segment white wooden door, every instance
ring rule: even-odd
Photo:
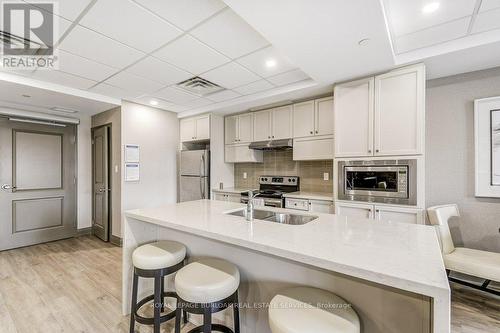
[[[247,114],[239,115],[238,118],[238,142],[241,143],[249,143],[253,141],[253,120],[252,115],[253,114],[249,113]]]
[[[325,213],[330,214],[334,213],[334,208],[333,201],[313,200],[309,200],[310,207],[309,211],[319,213]]]
[[[375,206],[375,219],[381,221],[406,223],[413,224],[423,224],[423,210],[419,209],[404,208],[398,207]]]
[[[285,139],[292,138],[292,105],[284,106],[273,109],[272,114],[272,139]]]
[[[240,203],[241,201],[241,196],[240,194],[230,193],[226,195],[226,201]]]
[[[374,207],[370,204],[346,203],[342,203],[336,202],[335,205],[336,214],[342,216],[357,218],[364,218],[373,219],[374,215],[373,214]]]
[[[315,105],[314,101],[305,101],[307,102],[298,103],[293,105],[293,138],[307,137],[314,136],[315,126],[314,127],[315,111]],[[333,120],[332,123],[333,126]]]
[[[209,115],[204,117],[198,118],[196,120],[196,140],[209,140],[210,138],[210,119]]]
[[[333,125],[334,127],[333,119],[334,115],[333,108],[333,98],[331,97],[315,100],[315,135],[329,135],[333,134]]]
[[[422,153],[423,145],[425,94],[424,88],[425,82],[425,76],[424,67],[419,65],[390,72],[376,77],[375,82],[375,155],[414,155]]]
[[[225,144],[232,144],[237,142],[238,136],[238,116],[231,116],[225,118]]]
[[[334,95],[334,130],[335,152],[335,157],[360,157],[373,155],[373,117],[374,95],[374,78],[368,78],[335,86]]]
[[[196,133],[194,132],[196,131],[195,124],[195,120],[192,118],[188,119],[184,119],[180,121],[180,138],[181,142],[184,142],[191,141],[195,140]]]
[[[271,139],[271,110],[266,110],[253,113],[253,125],[254,141],[263,141]]]
[[[222,201],[226,201],[226,195],[222,193],[216,192],[214,195],[214,200]]]

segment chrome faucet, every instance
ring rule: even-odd
[[[249,190],[248,193],[248,199],[245,216],[247,221],[252,221],[253,219],[253,209],[254,211],[253,203],[253,199],[259,195],[259,193],[254,194],[252,190]]]

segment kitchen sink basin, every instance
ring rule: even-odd
[[[308,223],[318,218],[317,216],[305,215],[293,214],[276,212],[264,210],[254,209],[253,214],[253,218],[257,220],[261,220],[283,224],[296,225],[303,225]],[[227,213],[226,214],[235,216],[246,217],[246,209],[239,210]]]

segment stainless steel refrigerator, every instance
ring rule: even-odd
[[[209,166],[209,150],[183,150],[180,155],[180,202],[202,199],[208,199],[210,191]]]

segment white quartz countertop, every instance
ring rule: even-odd
[[[229,187],[231,188],[217,189],[212,189],[213,192],[223,193],[227,193],[240,194],[241,192],[245,192],[251,190],[255,190],[252,188],[239,188]]]
[[[124,214],[130,218],[181,231],[288,259],[298,262],[397,288],[436,298],[436,300],[449,298],[449,287],[435,230],[430,226],[385,222],[327,214],[301,213],[318,216],[316,220],[304,225],[285,225],[271,222],[256,220],[249,222],[242,217],[229,215],[225,213],[244,208],[243,204],[211,200],[199,200],[151,208],[128,211]],[[282,209],[272,209],[296,214],[297,211]]]
[[[333,193],[317,192],[312,192],[299,191],[299,192],[284,193],[284,197],[303,199],[317,200],[332,201],[333,201]]]

